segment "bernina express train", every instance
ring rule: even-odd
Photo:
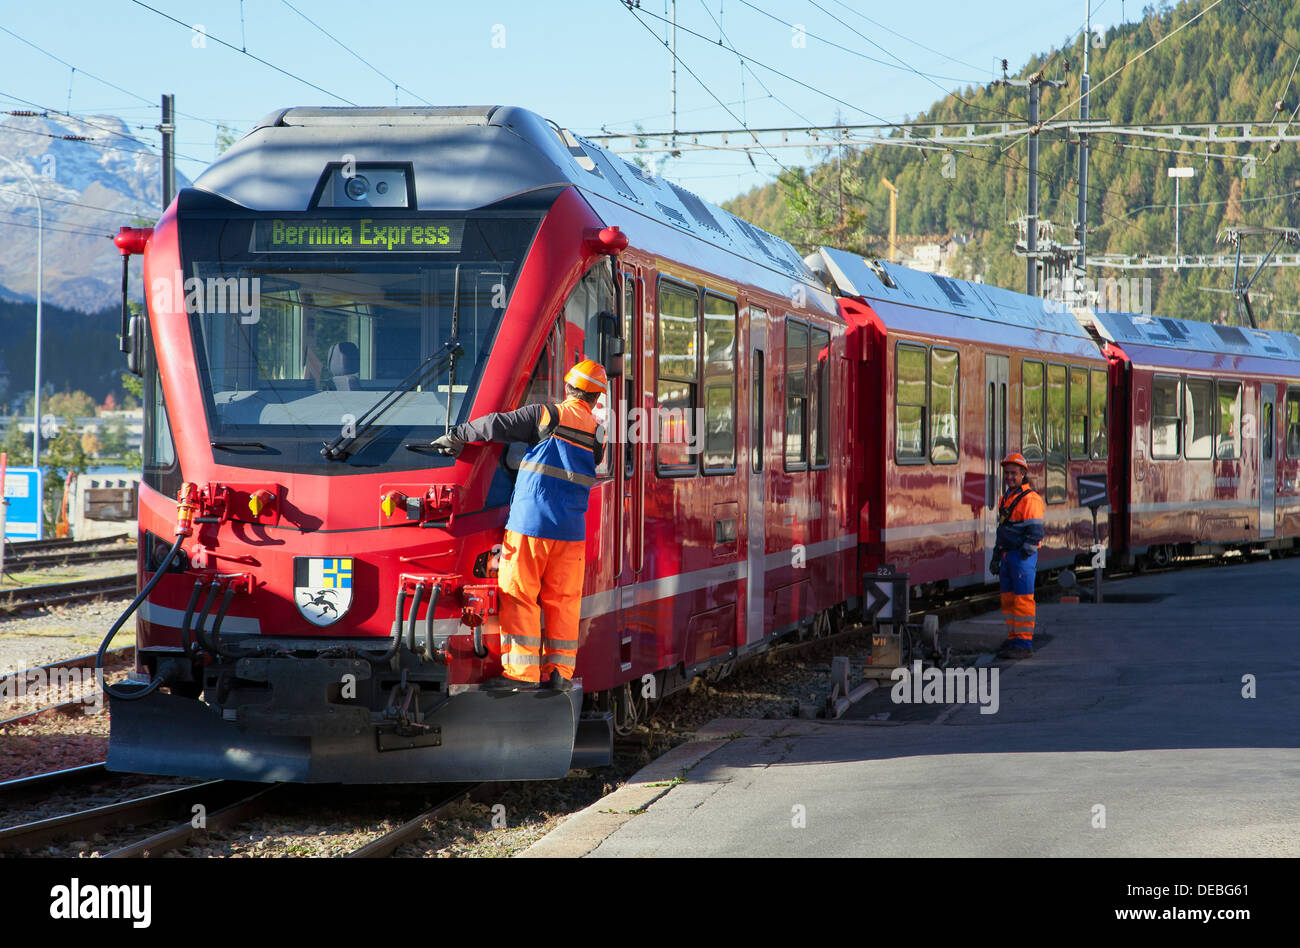
[[[111,769],[266,781],[391,782],[552,778],[609,760],[613,733],[627,731],[658,698],[702,675],[719,676],[787,634],[825,634],[859,613],[864,576],[889,563],[920,589],[986,583],[1002,455],[1020,449],[1049,505],[1042,565],[1068,565],[1090,554],[1093,524],[1078,495],[1078,474],[1106,475],[1109,507],[1098,528],[1115,555],[1162,559],[1201,545],[1294,547],[1299,511],[1300,398],[1300,338],[1243,332],[1161,319],[1162,343],[1124,314],[1071,315],[1035,298],[879,263],[825,247],[803,260],[789,244],[522,108],[405,109],[295,108],[272,113],[180,194],[154,229],[122,229],[119,248],[143,255],[147,311],[123,327],[129,363],[145,378],[146,451],[139,503],[140,579],[135,680],[112,690]],[[561,398],[563,371],[584,357],[601,361],[612,381],[600,410],[609,444],[590,499],[579,653],[573,690],[502,693],[478,687],[501,672],[495,572],[519,446],[470,444],[456,460],[433,452],[429,442],[473,416]]]

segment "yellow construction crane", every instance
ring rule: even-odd
[[[890,193],[889,216],[889,241],[888,258],[889,262],[897,262],[896,230],[897,210],[897,188],[886,178],[882,177],[881,181],[888,188]]]

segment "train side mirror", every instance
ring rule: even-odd
[[[619,321],[615,315],[606,311],[597,314],[597,327],[600,349],[600,362],[605,366],[608,377],[617,377],[623,375],[624,342],[622,338]]]
[[[130,373],[138,377],[142,376],[144,321],[140,315],[133,315],[129,318],[127,334],[123,340],[123,345],[127,358],[127,368]]]

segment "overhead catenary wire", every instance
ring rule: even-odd
[[[1221,4],[1224,0],[1213,0],[1208,6],[1199,11],[1186,21],[1131,58],[1126,58],[1123,64],[1099,81],[1090,85],[1090,92],[1094,92],[1121,73],[1128,66],[1147,55]],[[1043,124],[1054,121],[1077,105],[1082,99],[1081,93],[1046,119]],[[1003,147],[1004,151],[1024,140],[1023,136]]]
[[[75,72],[79,72],[102,84],[142,102],[152,108],[157,108],[157,102],[147,98],[100,77],[63,59],[52,52],[25,38],[5,27],[0,26],[0,30],[57,62],[70,68]],[[216,126],[217,122],[177,110],[177,114],[202,122]],[[70,114],[70,104],[69,111],[61,114]]]
[[[312,88],[322,93],[356,108],[357,103],[325,88],[275,64],[212,34],[204,32],[207,38],[235,52],[239,53],[280,74]],[[140,0],[131,0],[131,2],[189,31],[193,30],[192,25],[174,17]]]
[[[957,64],[981,71],[983,68],[940,52],[886,26],[882,23],[869,17],[840,0],[832,0],[839,6],[868,22],[891,34],[928,52],[932,53]]]
[[[669,50],[675,61],[679,65],[723,108],[732,119],[743,126],[738,116],[722,102],[721,98],[683,61],[677,51],[668,45]],[[830,196],[810,185],[791,169],[773,155],[771,151],[760,145],[765,155],[809,191],[829,200]],[[658,43],[663,43],[653,29],[635,14],[643,11],[624,3],[624,7],[632,14],[634,19],[653,36]]]
[[[402,85],[379,69],[342,41],[328,31],[318,23],[287,0],[280,0],[283,4],[300,17],[305,20],[320,32],[394,87],[403,91],[427,105],[432,107],[433,103],[406,87]],[[242,2],[241,4],[241,23],[242,21]]]

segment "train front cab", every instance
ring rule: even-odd
[[[1122,564],[1134,560],[1164,567],[1177,555],[1222,554],[1230,550],[1293,550],[1300,532],[1300,339],[1293,334],[1117,312],[1096,312],[1088,316],[1114,355],[1114,381],[1127,390],[1124,425],[1127,443],[1114,445],[1126,458],[1127,501],[1116,529],[1117,545],[1113,552]]]

